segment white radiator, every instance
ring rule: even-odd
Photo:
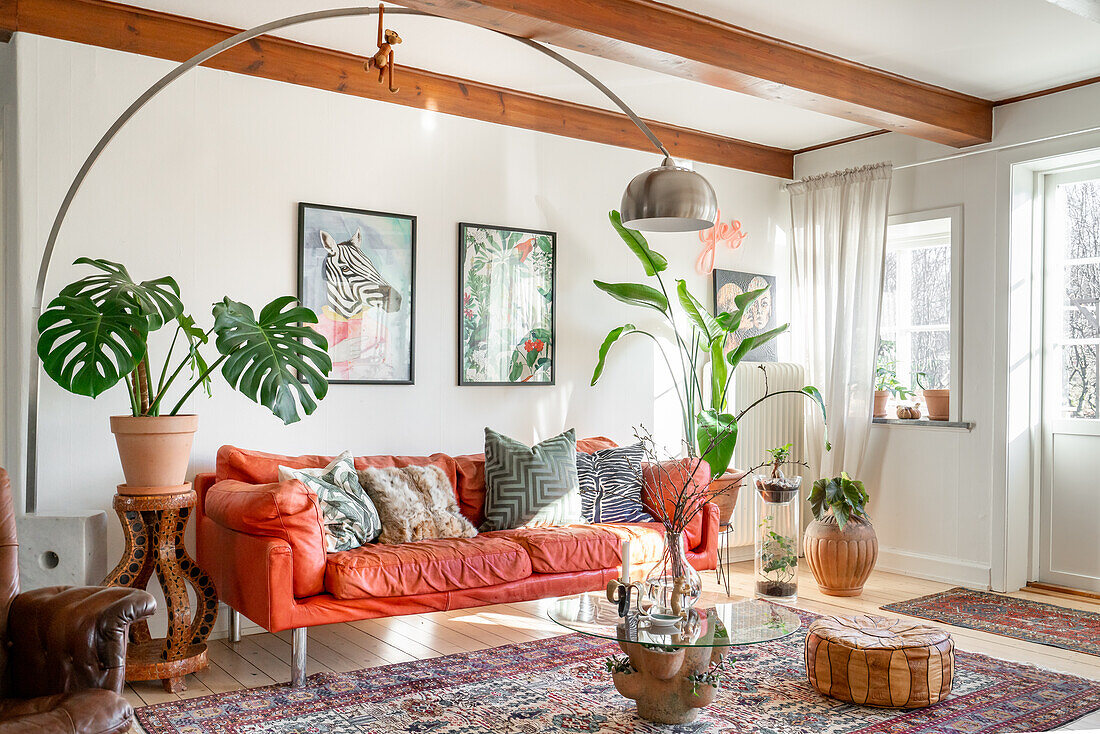
[[[732,466],[743,471],[768,459],[766,450],[791,443],[791,459],[804,460],[804,423],[807,406],[812,404],[804,397],[797,395],[782,395],[769,399],[753,408],[739,423],[737,441]],[[803,366],[792,363],[758,363],[742,362],[736,370],[731,384],[729,404],[733,413],[740,411],[765,394],[765,377],[760,367],[766,369],[768,389],[772,392],[789,389],[800,390],[805,384]],[[747,479],[741,491],[732,520],[733,529],[729,542],[731,560],[745,560],[752,557],[751,546],[754,541],[753,492]],[[783,466],[784,472],[789,475],[801,474],[801,466]]]

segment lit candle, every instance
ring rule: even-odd
[[[621,580],[623,584],[628,585],[630,584],[630,555],[631,541],[627,539],[622,542],[621,548],[622,558],[622,573]]]

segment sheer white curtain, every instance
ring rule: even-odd
[[[828,412],[828,429],[833,451],[824,451],[821,417],[809,424],[806,458],[815,476],[837,476],[843,470],[857,477],[861,471],[872,419],[873,381],[883,274],[888,201],[892,172],[889,162],[805,179],[788,185],[791,200],[795,312],[792,319],[799,328],[793,344],[798,359],[805,365],[808,383],[821,389]]]

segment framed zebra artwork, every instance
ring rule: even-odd
[[[531,229],[518,229],[460,222],[459,226],[458,385],[553,385],[555,349],[555,281],[556,233]]]
[[[334,384],[414,384],[414,314],[416,217],[412,216],[314,204],[299,203],[299,299],[319,317],[315,328],[327,338],[333,367],[328,380]]]

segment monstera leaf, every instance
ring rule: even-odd
[[[103,273],[88,276],[65,287],[61,292],[60,296],[87,296],[98,306],[112,299],[121,299],[131,302],[148,321],[147,331],[154,331],[183,314],[184,306],[180,298],[180,288],[173,278],[165,277],[136,283],[122,264],[103,259],[81,257],[73,262],[77,265],[90,265]]]
[[[38,321],[39,335],[37,351],[46,373],[62,387],[73,393],[94,398],[116,384],[126,375],[132,372],[145,354],[149,320],[133,303],[123,298],[111,297],[98,304],[86,295],[60,295],[51,302]]]
[[[327,339],[305,324],[316,323],[318,318],[310,309],[295,305],[298,299],[285,295],[274,300],[263,308],[257,318],[249,306],[226,298],[214,305],[216,348],[223,357],[222,374],[229,384],[254,401],[268,408],[286,424],[300,420],[299,407],[307,416],[316,409],[316,401],[326,396],[328,387],[327,376],[333,365],[327,353]]]

